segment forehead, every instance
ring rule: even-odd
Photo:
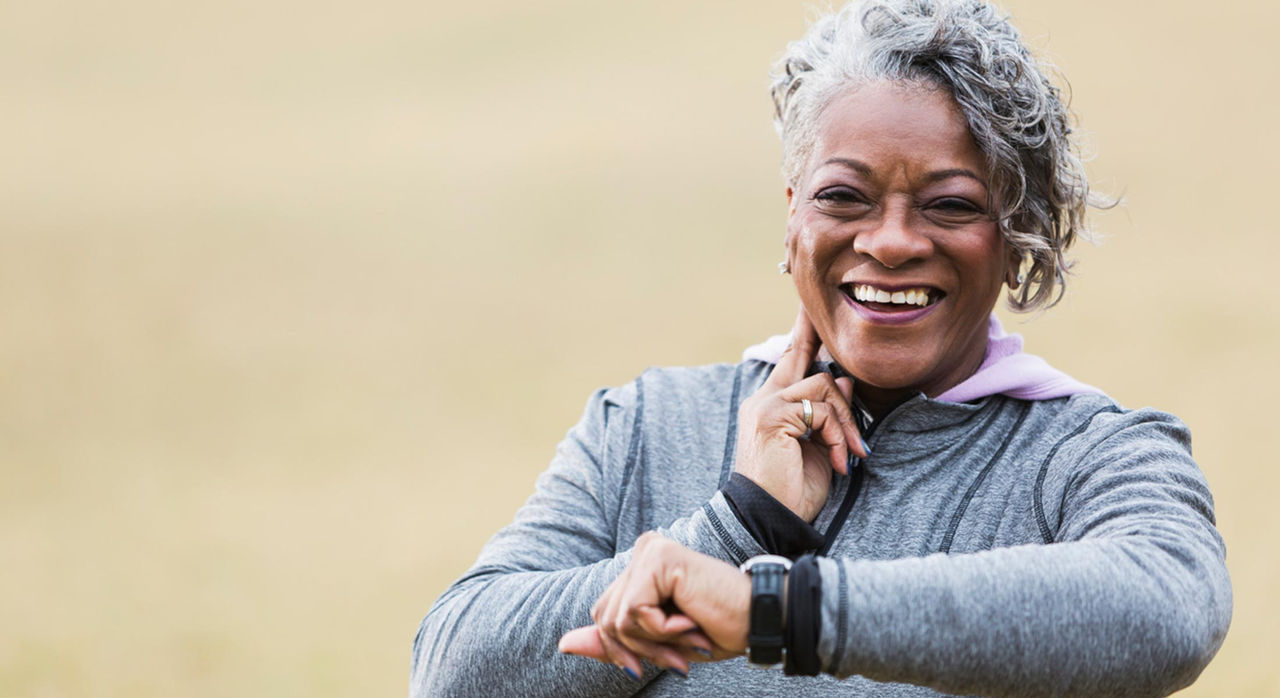
[[[985,159],[974,141],[961,111],[951,96],[942,90],[928,86],[893,82],[876,82],[850,89],[838,95],[828,104],[819,117],[813,162],[817,168],[830,158],[854,159],[869,164],[873,170],[883,168],[934,169],[967,168],[986,177]]]

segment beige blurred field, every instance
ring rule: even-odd
[[[432,601],[518,507],[591,389],[627,381],[648,365],[734,361],[744,346],[788,326],[795,295],[777,272],[784,209],[764,74],[808,16],[805,2],[500,0],[478,4],[277,0],[197,3],[4,0],[0,5],[0,696],[402,695],[406,688],[411,638]],[[1125,195],[1126,205],[1095,219],[1107,242],[1080,252],[1079,275],[1062,306],[1017,327],[1037,353],[1131,406],[1154,405],[1183,416],[1216,496],[1237,598],[1229,639],[1189,696],[1280,696],[1280,562],[1274,394],[1280,386],[1280,307],[1269,298],[1280,258],[1277,2],[1016,1],[1007,4],[1032,44],[1054,56],[1070,79],[1098,185]]]

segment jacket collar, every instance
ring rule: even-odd
[[[1024,352],[1021,335],[1006,333],[994,312],[989,318],[987,351],[983,362],[973,375],[934,398],[920,397],[931,402],[966,403],[994,395],[1001,395],[1028,400],[1045,400],[1081,394],[1102,394],[1101,390],[1081,382],[1053,367],[1040,357]],[[790,342],[790,335],[777,335],[744,350],[743,360],[757,360],[775,364]]]

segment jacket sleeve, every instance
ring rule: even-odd
[[[512,521],[485,545],[474,566],[442,594],[422,622],[413,645],[410,696],[535,695],[576,696],[630,696],[661,673],[650,665],[639,682],[630,679],[620,670],[592,660],[559,654],[557,644],[566,631],[591,623],[589,608],[629,561],[633,540],[618,540],[619,494],[636,458],[633,443],[639,434],[641,380],[622,388],[599,391],[590,399],[582,418],[559,445],[549,469],[538,478],[535,492]],[[764,552],[734,515],[722,494],[716,492],[705,505],[659,530],[689,548],[738,564],[747,557]]]
[[[820,559],[822,590],[819,659],[824,670],[842,678],[857,673],[876,680],[914,683],[953,693],[995,695],[1163,696],[1193,682],[1219,648],[1229,625],[1232,601],[1223,542],[1215,528],[1211,496],[1201,472],[1190,457],[1190,434],[1177,419],[1151,409],[1098,416],[1077,444],[1054,458],[1071,460],[1069,470],[1052,542],[971,553],[884,561]]]

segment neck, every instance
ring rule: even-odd
[[[981,344],[982,350],[977,352],[966,364],[964,369],[958,372],[958,377],[940,381],[933,384],[913,385],[894,388],[886,388],[873,385],[855,376],[855,393],[875,421],[880,420],[901,403],[921,392],[928,397],[933,398],[944,393],[976,373],[986,356],[986,343]]]
[[[877,387],[861,381],[855,381],[855,392],[857,397],[868,411],[874,421],[878,421],[888,414],[895,407],[902,402],[919,393],[921,391],[910,388],[889,389]]]

